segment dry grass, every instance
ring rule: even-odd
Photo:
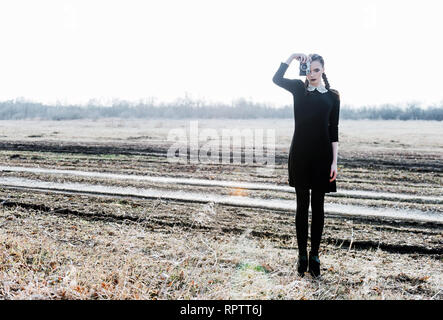
[[[122,219],[93,219],[86,214],[82,216],[66,215],[23,208],[19,206],[0,210],[0,297],[7,299],[442,299],[442,258],[429,255],[388,253],[379,249],[355,250],[325,244],[321,256],[323,275],[320,280],[314,280],[308,275],[301,279],[295,272],[296,249],[275,240],[251,236],[252,228],[238,234],[227,233],[205,230],[203,226],[214,221],[222,207],[210,205],[197,205],[189,213],[193,223],[187,226],[177,224],[166,226],[153,225],[149,222],[158,214],[172,208],[187,210],[185,205],[162,201],[144,201],[144,215],[138,220],[123,219],[131,216],[131,202],[123,201],[124,205],[114,205],[115,216],[121,215]],[[73,204],[79,205],[85,198],[71,197]]]

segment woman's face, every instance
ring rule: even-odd
[[[321,84],[322,76],[324,70],[321,64],[318,60],[314,60],[316,61],[312,61],[310,65],[310,70],[311,72],[306,76],[310,84],[314,86],[317,86]]]

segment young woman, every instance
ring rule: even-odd
[[[309,273],[314,277],[320,276],[320,261],[318,255],[324,222],[324,199],[325,193],[336,192],[339,111],[340,107],[340,99],[338,91],[330,88],[325,72],[323,58],[317,54],[306,55],[301,53],[294,53],[285,62],[281,62],[280,66],[272,79],[275,84],[293,93],[295,126],[289,153],[288,163],[289,185],[295,187],[297,204],[295,221],[297,240],[299,251],[297,270],[300,276],[303,276],[309,265]],[[298,79],[288,79],[283,77],[289,65],[295,59],[302,63],[310,62],[310,69],[306,76],[305,82]],[[307,250],[308,230],[308,212],[310,195],[312,216],[311,229],[311,247],[308,258]]]

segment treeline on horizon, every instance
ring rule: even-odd
[[[293,118],[293,107],[289,105],[277,108],[272,107],[262,103],[251,102],[244,99],[239,99],[230,105],[221,103],[202,103],[189,100],[158,105],[144,103],[132,104],[126,101],[120,101],[109,106],[105,106],[89,103],[85,106],[70,105],[66,106],[54,105],[47,105],[40,103],[21,100],[12,100],[0,102],[0,120],[22,120],[26,119],[43,120],[63,120],[86,119],[114,118],[137,119],[145,118],[150,119],[161,118],[180,119],[184,118],[241,119],[274,118]],[[340,107],[340,119],[401,120],[443,120],[443,106],[429,106],[426,110],[412,103],[403,108],[392,104],[387,104],[379,106],[365,106],[354,108],[344,105]]]

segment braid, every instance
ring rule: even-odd
[[[304,92],[305,90],[305,95],[307,95],[308,91],[307,92],[307,88],[309,84],[308,78],[307,80],[306,78],[304,85],[304,90],[305,88]]]
[[[340,98],[339,93],[337,90],[330,88],[330,86],[329,82],[325,73],[323,73],[322,75],[323,81],[324,79],[326,89],[330,91],[335,94],[339,99],[339,96]]]
[[[326,90],[327,88],[329,91],[330,87],[329,82],[325,73],[323,71],[322,76],[322,78],[325,83]]]

